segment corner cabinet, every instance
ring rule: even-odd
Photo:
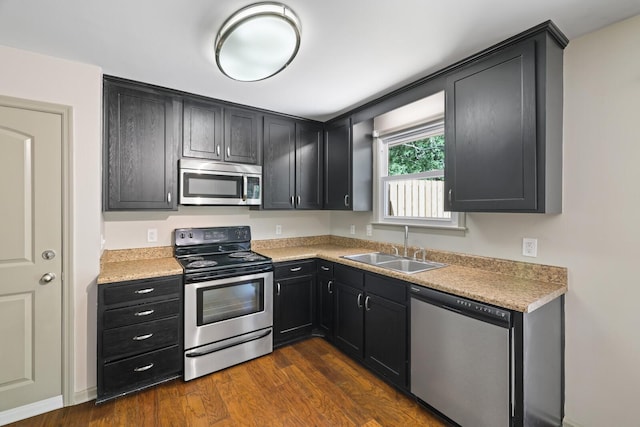
[[[177,150],[179,138],[179,102],[169,94],[150,88],[143,88],[104,79],[104,172],[103,178],[104,210],[177,210]]]
[[[264,184],[263,209],[322,209],[322,158],[323,136],[321,124],[302,122],[268,116],[264,118],[263,145],[263,170]]]
[[[446,81],[445,138],[446,143],[445,168],[445,210],[465,212],[519,212],[560,213],[562,207],[562,56],[567,40],[551,23],[532,30],[530,34],[465,64],[448,75]]]
[[[372,209],[373,137],[373,119],[353,124],[350,118],[328,123],[325,128],[325,149],[324,158],[325,162],[324,177],[324,208],[330,210],[368,211]]]
[[[181,376],[183,359],[182,326],[182,275],[98,285],[97,358],[97,403],[128,394]]]

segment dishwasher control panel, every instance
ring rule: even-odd
[[[412,296],[442,307],[443,308],[459,312],[474,317],[488,320],[506,327],[510,324],[511,312],[508,310],[482,303],[423,287],[412,285],[410,291]]]

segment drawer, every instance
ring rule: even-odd
[[[337,263],[334,267],[334,278],[336,282],[338,282],[362,289],[364,281],[364,275],[363,271],[353,268],[345,266]]]
[[[324,276],[333,277],[333,273],[334,265],[332,262],[324,260],[319,259],[318,261],[317,259],[317,273]]]
[[[314,259],[310,261],[297,261],[293,262],[279,263],[275,264],[274,269],[274,279],[280,279],[288,277],[295,277],[305,275],[314,274],[316,270],[316,264]]]
[[[404,282],[376,275],[366,274],[365,277],[365,288],[368,293],[372,293],[390,300],[397,302],[406,306],[407,304],[407,294],[408,296],[407,284]]]
[[[102,343],[102,355],[105,360],[113,360],[119,357],[143,352],[176,344],[179,344],[179,334],[181,325],[180,318],[176,316],[170,318],[107,330],[103,332]]]
[[[138,356],[132,357],[115,362],[105,364],[103,368],[104,392],[109,394],[114,393],[122,393],[133,390],[143,385],[157,382],[175,375],[179,374],[181,370],[182,356],[180,348],[176,345],[171,347],[146,353]]]
[[[160,297],[174,294],[179,295],[182,287],[182,276],[174,276],[165,278],[157,278],[117,284],[99,285],[108,287],[104,289],[104,294],[103,304],[108,305],[124,303],[129,303],[134,304]]]
[[[156,320],[172,316],[176,316],[180,314],[181,302],[179,298],[166,301],[138,305],[115,309],[106,310],[103,315],[103,329],[108,329]]]

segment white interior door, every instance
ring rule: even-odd
[[[62,392],[62,201],[62,115],[8,106],[0,100],[0,412],[61,396]]]

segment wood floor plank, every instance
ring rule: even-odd
[[[322,339],[314,338],[275,350],[272,354],[208,375],[187,382],[176,380],[96,406],[93,401],[61,409],[12,424],[11,427],[115,427],[119,426],[152,427],[202,427],[269,426],[286,427],[314,426],[325,427],[345,426],[354,427],[420,426],[441,427],[446,425],[414,401],[370,372]]]

